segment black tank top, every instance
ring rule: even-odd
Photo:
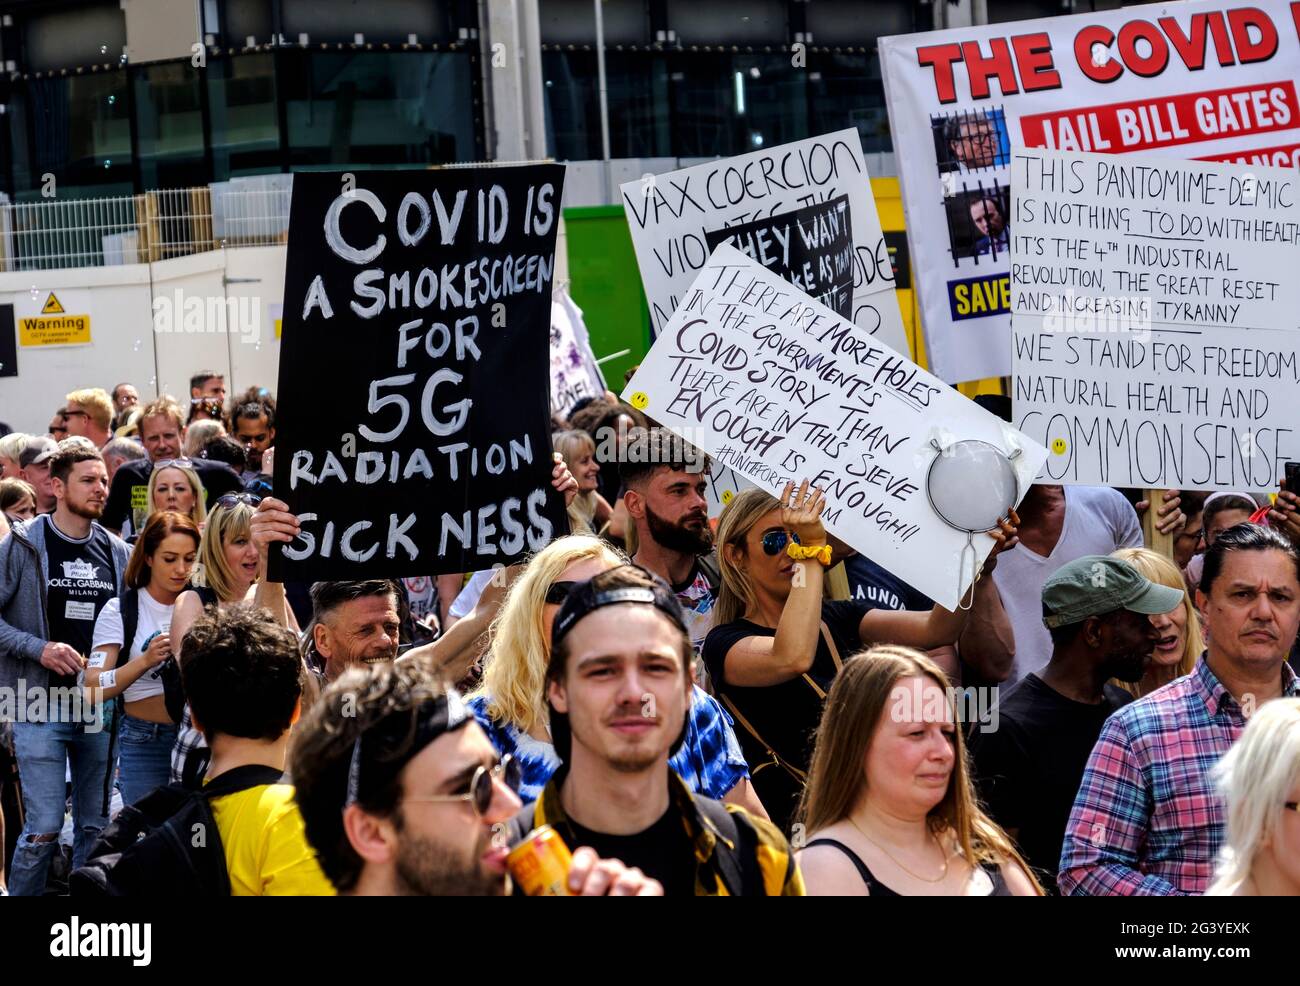
[[[876,879],[863,860],[850,848],[837,840],[826,838],[820,838],[808,843],[805,848],[823,845],[834,847],[847,856],[857,870],[861,878],[866,885],[871,896],[902,896]],[[1012,896],[998,865],[989,863],[980,863],[981,868],[989,875],[993,885],[993,892],[988,896]]]

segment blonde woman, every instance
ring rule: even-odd
[[[1191,673],[1205,646],[1199,618],[1181,571],[1173,561],[1146,548],[1125,548],[1113,552],[1111,556],[1127,562],[1151,582],[1178,590],[1184,594],[1179,606],[1167,613],[1149,617],[1151,623],[1160,635],[1142,679],[1135,683],[1112,679],[1111,683],[1140,699],[1177,678]]]
[[[279,501],[261,499],[250,493],[233,493],[220,496],[207,516],[191,587],[178,596],[169,633],[179,659],[183,660],[185,635],[207,607],[227,608],[247,603],[270,612],[277,622],[297,633],[301,630],[285,596],[283,585],[263,579],[270,542],[292,539],[284,534]],[[202,735],[194,729],[187,706],[172,755],[172,781],[196,784],[207,765],[198,751],[207,751]],[[309,692],[304,689],[304,706]]]
[[[23,475],[20,458],[29,441],[31,436],[21,433],[11,433],[0,438],[0,479],[20,479]]]
[[[1226,836],[1214,882],[1206,891],[1206,895],[1263,896],[1300,896],[1300,699],[1280,698],[1265,703],[1251,717],[1243,733],[1213,769],[1213,776],[1226,802]]]
[[[716,539],[722,584],[714,610],[714,626],[704,643],[703,656],[713,688],[734,719],[759,797],[781,830],[786,832],[808,769],[809,740],[821,716],[824,699],[845,656],[868,644],[889,642],[931,650],[958,641],[970,621],[972,629],[993,629],[991,637],[1010,638],[1010,626],[990,574],[999,552],[1016,544],[1015,511],[992,535],[997,542],[976,588],[973,609],[954,613],[937,606],[926,612],[881,610],[865,600],[829,601],[824,598],[824,572],[831,559],[826,533],[820,519],[826,500],[805,481],[797,491],[788,483],[779,500],[761,489],[748,490],[733,498],[721,514]]]
[[[204,526],[207,514],[205,489],[190,459],[167,459],[154,463],[147,487],[148,510],[133,510],[133,527],[142,531],[149,516],[156,511],[174,511],[188,515],[201,532]]]
[[[559,538],[533,557],[510,587],[500,612],[493,623],[482,682],[468,703],[500,754],[512,754],[522,767],[521,797],[526,803],[537,798],[561,762],[551,742],[545,676],[549,660],[552,623],[571,588],[603,572],[628,564],[626,557],[598,538],[582,534]],[[747,764],[725,714],[713,698],[695,686],[684,741],[668,762],[694,792],[738,805],[762,817],[767,817],[749,784]]]
[[[569,507],[570,516],[576,515],[591,532],[599,532],[612,517],[613,511],[610,505],[597,490],[600,474],[600,466],[595,456],[595,443],[589,434],[583,431],[570,430],[553,434],[553,449],[559,453],[578,484],[578,493]]]
[[[1005,832],[983,814],[974,798],[962,736],[944,671],[921,651],[895,646],[878,646],[848,660],[830,689],[799,811],[805,842],[798,859],[808,895],[864,896],[1040,896],[1041,890]]]

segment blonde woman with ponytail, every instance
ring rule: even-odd
[[[848,660],[834,682],[817,735],[808,781],[802,797],[796,834],[804,848],[797,857],[809,895],[863,896],[1037,896],[1043,893],[1006,833],[981,811],[973,794],[966,753],[947,678],[937,664],[918,650],[895,646],[877,646]]]

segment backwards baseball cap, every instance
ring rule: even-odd
[[[364,779],[380,773],[390,778],[400,772],[406,764],[444,734],[460,729],[473,719],[473,714],[457,691],[449,687],[444,692],[421,703],[415,711],[414,727],[406,716],[393,716],[358,734],[353,747],[348,773],[345,806],[356,803],[360,797]],[[368,770],[363,770],[363,758],[369,759]],[[403,754],[395,757],[394,752],[401,749]]]
[[[552,626],[552,652],[577,622],[595,610],[609,605],[632,604],[652,605],[670,618],[684,633],[688,632],[680,602],[667,584],[659,576],[640,566],[629,564],[612,569],[574,587],[565,599]],[[643,577],[635,580],[644,584],[626,585],[628,575]]]
[[[581,619],[598,609],[614,605],[649,605],[666,615],[685,636],[689,637],[681,604],[666,582],[657,575],[635,564],[626,564],[607,571],[573,587],[564,601],[553,623],[550,658],[547,673],[547,681],[560,677],[559,644]],[[549,705],[549,717],[552,745],[558,757],[567,765],[571,752],[571,735],[567,715]],[[679,735],[670,748],[670,755],[675,755],[685,741],[689,719],[688,712]]]
[[[1126,561],[1103,555],[1086,555],[1064,565],[1047,580],[1042,590],[1043,622],[1048,629],[1079,623],[1090,617],[1099,616],[1122,609],[1145,615],[1153,615],[1170,612],[1183,602],[1184,591],[1151,582]]]
[[[59,451],[59,445],[51,438],[41,436],[29,439],[28,443],[19,456],[19,466],[24,468],[46,462]]]

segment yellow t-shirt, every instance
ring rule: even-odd
[[[294,786],[279,783],[258,786],[210,800],[226,858],[232,896],[334,896],[335,890],[320,868],[314,851],[306,839],[304,823],[294,798]]]

